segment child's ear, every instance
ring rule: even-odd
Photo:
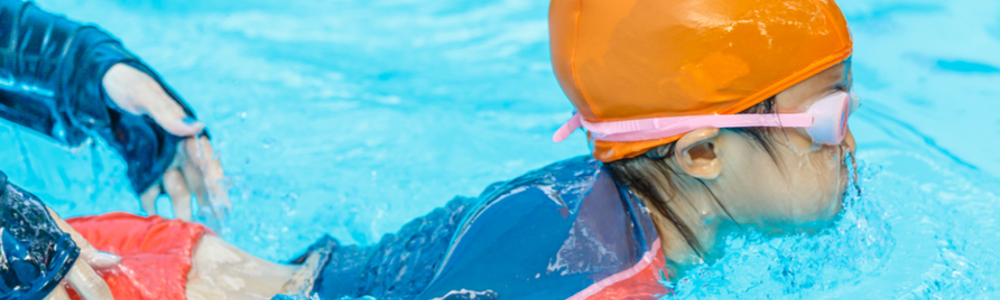
[[[718,154],[717,138],[720,129],[714,128],[703,128],[687,133],[676,142],[675,147],[675,161],[683,172],[693,177],[704,179],[714,179],[718,177],[722,171],[723,165]]]

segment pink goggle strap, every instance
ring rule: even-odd
[[[553,137],[553,142],[560,142],[564,140],[578,128],[582,127],[589,131],[595,140],[617,142],[638,141],[665,138],[703,128],[788,127],[807,127],[813,125],[813,116],[807,113],[789,114],[750,114],[693,116],[658,118],[636,120],[592,123],[584,120],[580,114],[576,113],[571,119],[559,128]]]
[[[623,121],[593,123],[585,121],[578,112],[553,135],[553,142],[560,142],[564,140],[578,128],[582,127],[591,133],[591,137],[599,141],[621,142],[651,140],[665,138],[693,131],[702,128],[788,127],[805,128],[814,141],[833,145],[841,142],[846,132],[847,118],[860,104],[859,98],[851,92],[836,92],[823,97],[811,106],[806,113],[788,114],[756,114],[710,115],[657,118]]]

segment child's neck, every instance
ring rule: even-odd
[[[683,223],[678,227],[672,219],[657,209],[647,199],[643,199],[644,203],[649,208],[649,214],[656,228],[661,241],[661,247],[665,257],[677,267],[686,269],[704,263],[707,257],[717,257],[720,253],[714,253],[716,238],[719,233],[719,228],[724,224],[733,222],[724,213],[720,213],[721,209],[718,204],[718,200],[700,183],[692,179],[691,182],[678,182],[677,187],[681,190],[670,194],[679,195],[673,199],[667,199],[667,206],[672,212],[674,218]],[[686,238],[680,227],[686,227],[693,239]]]

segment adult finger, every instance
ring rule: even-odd
[[[69,300],[71,299],[67,292],[62,284],[59,284],[49,295],[44,298],[46,300]]]
[[[118,63],[111,67],[101,80],[106,93],[119,108],[133,114],[144,114],[148,115],[167,131],[178,136],[192,136],[202,131],[205,125],[190,118],[176,101],[166,93],[161,85],[149,75],[126,64]]]
[[[168,96],[164,90],[158,85],[147,90],[136,97],[137,105],[145,110],[147,114],[158,124],[167,131],[178,136],[193,136],[199,133],[205,128],[205,124],[190,117],[174,99]]]
[[[200,207],[203,207],[209,204],[205,187],[203,176],[199,166],[191,157],[185,154],[185,159],[181,165],[180,168],[184,180],[189,190],[197,199]],[[185,145],[189,143],[190,139],[185,140]]]
[[[133,114],[139,115],[145,113],[137,105],[133,95],[137,94],[136,90],[141,88],[148,83],[149,76],[123,63],[119,63],[114,65],[107,71],[102,79],[102,83],[106,94],[120,109]]]
[[[98,300],[113,299],[110,289],[105,281],[89,266],[85,263],[78,260],[74,264],[67,276],[66,280],[81,297],[83,300]]]
[[[228,201],[228,193],[223,181],[224,175],[218,160],[211,145],[205,137],[198,138],[187,138],[184,145],[185,160],[181,168],[189,187],[198,198],[200,207],[210,210],[215,218],[221,219],[231,207]]]
[[[50,215],[62,231],[69,234],[80,250],[80,255],[78,261],[82,261],[89,265],[99,269],[109,268],[117,265],[121,262],[121,258],[116,255],[98,250],[94,247],[80,234],[53,211],[49,207],[48,211]]]
[[[145,192],[139,197],[141,207],[147,214],[151,216],[156,215],[156,207],[155,203],[158,197],[162,192],[161,186],[157,184],[152,186]]]
[[[189,137],[189,143],[185,145],[188,156],[193,163],[197,165],[203,177],[204,184],[208,191],[210,197],[214,197],[215,205],[220,205],[231,210],[231,205],[228,200],[228,189],[225,183],[225,175],[223,171],[221,163],[210,142],[207,137],[201,136],[196,139]]]
[[[163,184],[171,200],[175,218],[185,221],[192,221],[191,202],[191,193],[183,176],[180,170],[176,168],[171,168],[163,175]]]

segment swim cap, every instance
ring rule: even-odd
[[[849,58],[853,44],[846,21],[837,5],[830,0],[551,0],[549,16],[551,53],[555,73],[562,88],[584,119],[589,122],[602,122],[695,115],[734,114],[747,109],[806,79]],[[594,141],[593,157],[606,162],[637,156],[654,147],[676,141],[681,135],[661,139],[632,142]]]

